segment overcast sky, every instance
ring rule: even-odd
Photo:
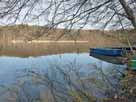
[[[25,13],[26,15],[27,8],[21,11],[21,12],[18,19],[15,24],[19,24],[24,23],[22,24],[37,25],[43,26],[51,23],[55,9],[54,11],[55,6],[51,6],[53,7],[45,11],[43,16],[42,14],[38,19],[34,17],[36,16],[34,15],[38,15],[41,11],[49,6],[49,0],[42,0],[42,2],[36,5],[35,6],[34,10],[30,13],[33,15],[29,15],[25,20],[23,20]],[[103,24],[105,24],[109,18],[107,15],[103,20],[102,20],[98,23],[97,21],[95,24],[96,17],[98,17],[101,15],[94,14],[92,13],[87,23],[84,27],[84,29],[97,29],[102,28]],[[71,16],[75,11],[76,13],[76,9],[77,8],[73,9],[69,12],[66,13],[64,17],[64,15],[60,15],[56,17],[55,16],[55,21],[53,22],[64,20],[68,18],[68,16],[72,17]],[[0,19],[0,24],[2,25],[13,24],[15,23],[10,23],[13,22],[14,18],[8,16],[2,19]],[[75,24],[74,24],[73,28],[80,28],[82,23],[86,20],[82,19],[84,20],[80,20],[80,22],[79,22]],[[67,7],[65,4],[65,8],[70,8],[68,7],[75,4],[77,0],[75,0],[75,3],[74,0],[69,1],[67,5]],[[60,24],[58,27],[64,28],[70,24],[68,23],[62,23],[64,24]],[[116,22],[118,18],[116,17],[118,16],[115,16],[112,21],[109,25],[111,25]],[[62,12],[64,10],[63,5],[58,9],[58,12],[56,13]],[[90,6],[90,4],[86,4],[84,8],[84,9],[88,9]],[[123,22],[127,24],[131,24],[125,19]],[[120,25],[116,25],[118,26],[114,28],[121,28],[120,27]],[[104,9],[104,7],[99,9],[100,11]],[[109,15],[111,15],[114,13],[112,12],[111,11]],[[78,16],[75,20],[74,18],[75,21],[79,19]],[[3,4],[0,4],[0,5],[2,9]],[[108,26],[107,29],[111,28],[112,30],[113,28],[112,28]],[[106,13],[105,14],[109,11],[108,10],[104,12]],[[91,4],[93,5],[92,7],[96,4]]]

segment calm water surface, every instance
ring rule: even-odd
[[[1,56],[0,59],[0,96],[0,100],[4,100],[1,102],[7,102],[7,100],[6,96],[7,96],[12,99],[16,102],[15,99],[20,101],[18,102],[30,102],[30,99],[26,99],[28,94],[31,99],[39,98],[39,96],[42,100],[42,95],[40,94],[50,94],[50,90],[52,89],[50,85],[54,85],[52,86],[55,87],[55,91],[56,93],[60,92],[55,96],[60,96],[64,95],[64,93],[68,94],[68,92],[67,92],[70,88],[74,86],[78,91],[83,85],[85,90],[92,95],[98,97],[102,97],[106,96],[106,92],[108,92],[108,90],[115,91],[116,91],[116,87],[118,86],[118,82],[121,75],[121,73],[125,68],[125,66],[108,63],[92,57],[90,57],[88,53],[82,53],[80,54],[73,53],[69,54],[63,54],[46,56],[32,57],[23,58],[15,57]],[[70,102],[70,98],[66,97],[65,101],[58,98],[57,98],[59,102],[64,102],[62,101]],[[45,95],[43,101],[31,101],[34,102],[44,102],[45,100],[45,96],[47,99],[47,95]],[[14,93],[16,95],[14,95],[10,93]],[[50,102],[54,101],[50,99]],[[84,85],[81,84],[82,81]]]

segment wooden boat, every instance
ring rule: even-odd
[[[114,47],[112,48],[90,48],[90,56],[93,56],[94,57],[102,60],[105,61],[115,64],[123,64],[128,63],[128,59],[126,55],[129,53],[133,52],[131,51],[132,49],[136,51],[136,47],[131,47],[133,48],[127,47]],[[131,68],[135,69],[136,71],[136,56],[134,57],[132,57],[130,61]]]
[[[124,54],[124,50],[120,48],[90,48],[90,56],[94,57],[107,62],[115,64],[125,64],[127,62],[127,58],[122,54]]]
[[[104,48],[91,48],[90,50],[90,54],[104,55],[107,56],[122,56],[123,52],[123,50],[122,49],[118,49]]]

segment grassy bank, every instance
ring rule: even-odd
[[[49,31],[48,32],[48,28],[36,26],[20,25],[15,25],[13,26],[1,26],[0,29],[0,55],[20,56],[34,56],[52,54],[62,53],[79,52],[88,52],[89,48],[96,47],[117,47],[126,46],[126,42],[125,42],[123,37],[121,36],[125,33],[121,31],[107,31],[103,32],[98,30],[83,30],[77,31],[79,30],[73,30],[69,31],[62,29],[53,29]],[[34,40],[39,40],[43,41],[48,40],[54,41],[58,40],[62,41],[78,41],[76,40],[82,41],[86,41],[89,43],[76,43],[78,42],[72,43],[28,43],[28,41],[32,41]],[[13,41],[20,40],[24,41],[24,43],[12,43],[10,42]]]

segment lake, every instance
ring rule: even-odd
[[[126,66],[124,65],[117,65],[105,62],[98,59],[92,57],[87,53],[82,53],[78,54],[74,53],[68,53],[64,54],[52,55],[47,56],[29,57],[23,58],[19,57],[15,57],[1,56],[0,59],[0,101],[5,102],[72,102],[73,98],[79,94],[80,93],[87,93],[88,96],[92,96],[95,97],[95,100],[100,102],[103,98],[109,97],[109,92],[117,92],[118,83],[123,71],[125,70]],[[83,102],[87,99],[87,97],[83,97],[84,101]]]

